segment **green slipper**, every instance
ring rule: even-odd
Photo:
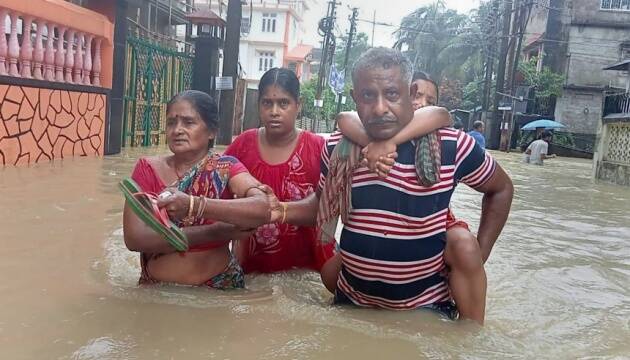
[[[188,239],[181,229],[177,226],[169,219],[167,214],[159,209],[156,204],[157,198],[155,195],[142,192],[138,185],[131,178],[125,178],[119,183],[119,187],[126,199],[129,206],[132,210],[141,220],[165,239],[172,247],[181,252],[189,250]]]

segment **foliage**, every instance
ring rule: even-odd
[[[481,100],[483,95],[483,79],[475,79],[464,86],[463,91],[461,106],[461,108],[466,109],[471,109],[476,107],[481,104]]]
[[[451,80],[444,78],[440,84],[439,89],[439,101],[440,105],[449,109],[455,109],[460,107],[462,102],[463,93],[461,83],[457,80]]]
[[[524,76],[525,85],[533,86],[536,90],[536,97],[540,98],[553,96],[557,97],[561,96],[564,79],[563,75],[558,73],[553,72],[550,68],[544,67],[539,73],[537,70],[537,58],[533,58],[528,61],[519,62],[519,72]]]
[[[575,146],[575,141],[572,133],[564,132],[555,132],[553,138],[553,143],[556,144],[566,147],[570,148],[574,148]]]
[[[335,100],[335,95],[328,85],[323,90],[323,107],[320,109],[313,106],[317,91],[317,78],[315,77],[301,85],[301,93],[302,107],[301,116],[310,119],[324,119],[328,121],[333,120],[337,113],[336,111],[337,103]],[[341,111],[353,111],[356,109],[353,101],[349,94],[350,84],[347,82],[345,94],[347,94],[346,105],[342,105]]]
[[[370,48],[368,41],[368,34],[361,32],[357,33],[352,42],[352,46],[349,54],[348,65],[349,69],[352,69],[353,65],[359,57],[362,54]],[[349,36],[345,35],[339,38],[338,45],[335,52],[335,61],[337,65],[337,69],[343,69],[343,68],[348,37]],[[348,74],[348,80],[349,78],[349,72]]]
[[[480,56],[489,43],[487,37],[489,33],[487,17],[491,16],[489,3],[484,3],[469,17],[446,8],[443,1],[438,1],[433,4],[421,7],[417,9],[402,19],[400,29],[396,32],[397,40],[395,47],[402,49],[405,45],[408,49],[408,54],[414,63],[415,67],[429,73],[439,81],[443,76],[465,80],[475,77],[469,72],[476,72],[483,68],[485,56]]]
[[[483,92],[483,79],[488,61],[495,61],[496,53],[490,53],[491,48],[498,40],[495,25],[495,14],[491,1],[485,1],[468,16],[460,14],[453,10],[446,8],[443,1],[439,0],[433,4],[420,7],[401,20],[401,28],[396,32],[397,40],[395,46],[399,49],[408,48],[406,54],[411,58],[415,68],[428,72],[435,79],[440,83],[444,79],[458,80],[464,87],[458,106],[470,108],[480,105]]]

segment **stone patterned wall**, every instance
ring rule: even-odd
[[[102,155],[104,147],[104,134],[106,114],[106,95],[102,94],[11,85],[0,84],[0,165],[21,165],[74,156]]]

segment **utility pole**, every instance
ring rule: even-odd
[[[241,0],[229,0],[227,12],[226,38],[224,47],[223,68],[222,76],[227,77],[231,77],[232,85],[232,89],[222,91],[220,102],[220,119],[217,143],[221,145],[229,145],[232,141],[234,108],[235,100],[235,91],[238,74],[238,61],[242,7]]]
[[[509,133],[511,130],[510,124],[513,117],[515,102],[513,98],[514,81],[514,69],[515,57],[517,57],[516,50],[516,34],[519,28],[521,0],[513,0],[511,16],[512,17],[511,30],[509,35],[508,52],[506,63],[507,81],[507,86],[502,91],[507,91],[511,99],[512,98],[510,110],[503,112],[504,116],[502,123],[499,147],[500,151],[508,151],[510,146],[508,143]]]
[[[322,49],[322,56],[318,73],[318,81],[315,99],[315,107],[320,109],[323,107],[322,92],[326,82],[327,74],[327,68],[329,61],[334,55],[329,53],[334,41],[332,33],[335,19],[337,2],[334,0],[328,2],[328,8],[326,17],[320,20],[319,29],[323,32],[322,36],[324,37]],[[315,131],[315,118],[311,125],[311,130]]]
[[[500,136],[502,123],[502,113],[500,114],[498,109],[501,98],[500,94],[504,89],[506,62],[511,19],[511,2],[505,1],[503,9],[503,20],[501,36],[502,36],[496,80],[496,90],[494,95],[493,114],[493,120],[489,125],[490,130],[489,133],[488,144],[487,148],[497,150],[499,147]]]
[[[515,17],[517,24],[518,35],[513,34],[518,37],[515,38],[516,44],[515,54],[513,60],[509,82],[510,86],[510,91],[514,94],[515,86],[515,77],[518,69],[520,54],[522,47],[523,36],[531,13],[531,8],[533,4],[530,2],[523,2],[519,7],[517,12],[515,13]],[[515,123],[515,109],[513,105],[510,113],[509,126],[506,142],[506,151],[509,152],[511,148],[512,135],[514,131]],[[523,102],[523,99],[519,100]]]
[[[374,47],[375,28],[376,22],[376,10],[373,11],[372,28],[371,46],[372,47]]]
[[[352,49],[353,40],[356,30],[356,22],[358,14],[358,8],[352,8],[352,15],[349,19],[351,24],[349,33],[346,45],[344,63],[344,84],[346,80],[347,82],[349,70],[348,65],[349,58],[351,49]],[[345,92],[345,90],[338,94],[338,98],[336,112],[337,114],[341,112],[342,100],[343,95]],[[336,119],[334,127],[336,130]]]
[[[486,60],[484,85],[482,101],[482,111],[486,114],[488,113],[490,106],[490,97],[492,85],[492,78],[494,63],[494,55],[496,52],[496,40],[498,37],[498,26],[499,0],[494,0],[493,5],[492,19],[491,20],[492,25],[487,35],[487,44],[488,44]]]

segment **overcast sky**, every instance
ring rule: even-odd
[[[346,33],[349,29],[349,22],[348,18],[351,14],[349,7],[359,7],[359,19],[372,20],[376,10],[376,21],[395,25],[399,25],[402,18],[417,8],[435,2],[435,0],[338,0],[343,4],[338,6],[337,19],[338,29],[336,33],[340,30]],[[304,42],[319,48],[322,37],[318,35],[316,30],[318,21],[326,15],[328,0],[313,0],[311,9],[305,15],[305,22],[307,33]],[[377,25],[375,29],[374,45],[391,47],[395,41],[392,33],[396,28]],[[445,0],[446,6],[461,13],[467,13],[479,5],[479,0]],[[367,33],[371,42],[372,32],[372,24],[362,21],[358,21],[358,31]]]

